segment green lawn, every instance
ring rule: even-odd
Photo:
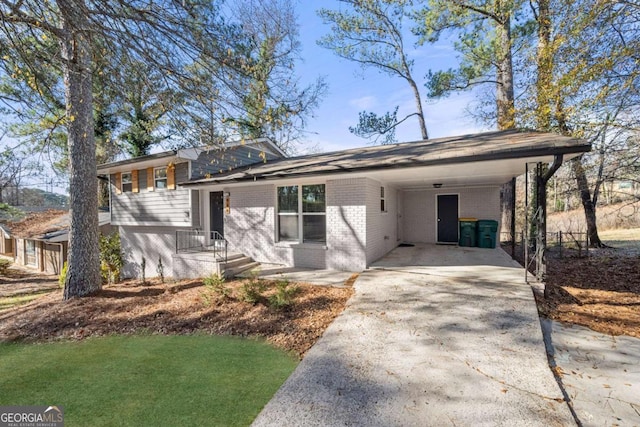
[[[629,248],[640,249],[640,228],[636,228],[634,229],[625,229],[613,230],[599,231],[599,238],[605,243],[614,247],[621,248]]]
[[[65,407],[65,426],[248,426],[297,365],[295,358],[262,342],[240,338],[197,335],[193,336],[117,336],[90,339],[79,342],[63,342],[39,344],[0,344],[0,405],[57,405]]]
[[[0,311],[7,310],[14,307],[25,304],[36,299],[42,295],[47,293],[51,291],[46,290],[32,293],[28,293],[7,297],[0,297]]]

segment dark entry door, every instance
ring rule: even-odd
[[[223,213],[224,207],[223,192],[210,192],[210,231],[217,231],[222,236],[224,236],[224,228]]]
[[[458,243],[458,195],[437,195],[437,243]]]

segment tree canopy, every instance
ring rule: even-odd
[[[270,132],[292,126],[296,117],[303,118],[317,103],[323,87],[321,83],[299,90],[291,64],[294,60],[297,25],[291,16],[282,19],[272,14],[288,4],[285,0],[266,2],[242,1],[250,9],[264,6],[264,14],[248,13],[239,20],[220,0],[137,0],[132,2],[121,0],[20,0],[0,2],[0,48],[3,56],[0,92],[6,113],[16,122],[16,136],[31,137],[33,143],[53,148],[62,169],[67,165],[70,180],[71,232],[68,269],[65,286],[65,298],[90,294],[100,286],[97,232],[97,201],[96,162],[96,141],[104,145],[102,153],[108,157],[114,140],[124,141],[131,155],[144,153],[157,139],[172,138],[175,145],[216,144],[229,137],[273,136]],[[273,34],[291,33],[292,39],[249,29],[247,23],[260,15],[284,23]],[[261,28],[274,29],[268,23]],[[278,5],[267,11],[268,5]]]

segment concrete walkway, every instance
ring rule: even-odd
[[[411,248],[398,248],[358,278],[355,284],[355,294],[346,310],[336,319],[257,418],[253,426],[496,426],[567,426],[575,423],[548,366],[535,304],[530,287],[523,283],[524,272],[501,250],[436,246],[418,246]]]
[[[584,426],[640,426],[640,339],[627,336],[613,336],[600,333],[581,326],[564,324],[545,319],[542,322],[548,349],[559,371],[561,380],[578,418]]]

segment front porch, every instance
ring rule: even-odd
[[[252,259],[239,252],[229,251],[228,241],[218,231],[192,230],[175,230],[175,252],[172,256],[174,276],[184,278],[197,278],[216,273],[222,277],[230,278],[260,265]]]

